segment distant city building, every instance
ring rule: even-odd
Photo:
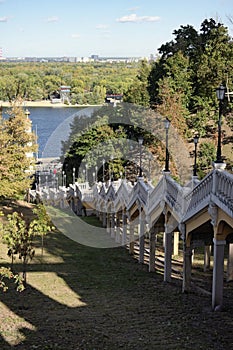
[[[98,55],[94,54],[89,57],[75,57],[77,56],[71,57],[66,57],[68,56],[60,57],[10,57],[4,58],[1,56],[0,57],[0,61],[2,58],[8,62],[43,62],[61,62],[80,63],[78,62],[84,63],[95,62],[106,63],[104,62],[113,63],[132,63],[136,62],[136,63],[143,59],[151,60],[150,59],[152,58],[140,57],[108,57],[101,57]],[[0,55],[3,55],[2,54],[2,51],[0,51]]]

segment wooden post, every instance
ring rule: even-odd
[[[173,238],[174,236],[173,243],[173,254],[174,256],[178,256],[179,254],[179,232],[177,231],[173,233]]]
[[[145,241],[144,236],[145,232],[145,220],[142,213],[140,213],[139,222],[139,263],[144,263],[144,257]]]
[[[127,241],[127,215],[123,209],[122,216],[123,231],[122,234],[122,245],[126,245]]]
[[[221,308],[223,303],[223,291],[224,269],[224,250],[226,242],[225,240],[218,240],[215,238],[213,239],[214,243],[214,264],[213,273],[212,294],[212,307],[214,311],[216,307],[217,307]]]
[[[155,236],[158,231],[154,226],[150,229],[149,234],[149,272],[151,272],[155,271]]]
[[[164,267],[164,281],[166,282],[170,282],[171,280],[172,262],[172,232],[170,227],[168,226],[170,225],[165,225],[165,248]]]
[[[229,243],[228,255],[227,272],[227,280],[228,282],[233,280],[233,244],[231,243]]]
[[[130,222],[130,226],[129,228],[130,232],[129,237],[129,252],[132,256],[134,253],[134,230],[135,226],[133,222]]]
[[[205,245],[204,250],[204,272],[208,271],[210,268],[210,263],[211,249],[211,245]]]

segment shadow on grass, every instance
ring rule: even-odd
[[[227,344],[233,340],[230,335],[226,335],[225,327],[227,323],[232,322],[229,314],[217,314],[210,311],[210,297],[194,295],[182,295],[180,281],[174,281],[170,284],[163,283],[161,274],[147,272],[147,266],[139,264],[136,259],[130,256],[125,248],[121,247],[104,249],[88,247],[75,242],[58,232],[54,232],[46,237],[45,254],[43,258],[38,256],[29,266],[28,279],[29,286],[21,295],[11,290],[7,293],[1,295],[1,301],[7,309],[4,322],[5,326],[0,343],[1,350],[16,349],[24,350],[35,349],[44,350],[48,349],[71,350],[81,349],[85,350],[154,349],[193,349],[193,343],[196,349],[225,349]],[[11,312],[20,319],[13,319]],[[21,266],[16,264],[15,269],[20,270]]]

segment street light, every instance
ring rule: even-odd
[[[165,166],[165,170],[163,171],[168,172],[170,172],[169,167],[169,158],[168,143],[168,133],[170,125],[170,121],[167,117],[164,122],[166,134],[166,153]]]
[[[216,89],[216,95],[219,102],[219,111],[218,128],[218,137],[217,152],[216,159],[215,163],[223,163],[221,151],[221,120],[223,108],[223,102],[225,95],[225,88],[222,84],[217,88]]]
[[[105,159],[102,160],[103,167],[101,168],[103,168],[102,181],[104,184],[104,180],[105,168]]]
[[[142,177],[142,151],[143,137],[141,136],[139,136],[138,141],[140,149],[140,166],[139,173],[139,177]]]
[[[75,184],[75,170],[76,170],[74,166],[73,168],[73,184]]]
[[[88,182],[88,166],[89,165],[85,164],[86,172],[86,182]]]
[[[198,135],[195,135],[193,139],[195,149],[194,147],[194,161],[193,172],[193,176],[196,177],[197,177],[197,146],[199,139]]]
[[[95,166],[95,174],[96,182],[98,182],[98,168],[99,167]]]

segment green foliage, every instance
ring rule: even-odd
[[[165,111],[167,99],[161,92],[164,86],[165,79],[169,80],[169,94],[180,94],[180,102],[186,114],[187,126],[199,131],[202,136],[210,131],[210,120],[215,119],[215,111],[218,107],[215,93],[215,89],[220,83],[227,84],[230,91],[233,91],[233,47],[231,39],[228,33],[227,28],[211,19],[202,22],[199,34],[192,26],[181,26],[181,28],[173,32],[175,37],[172,41],[162,45],[159,50],[161,57],[153,65],[148,80],[148,88],[151,103],[156,109],[160,104],[165,104],[164,109]]]
[[[33,165],[33,158],[27,155],[35,151],[36,151],[35,136],[31,131],[31,122],[27,117],[22,107],[14,105],[8,112],[9,114],[9,119],[4,119],[0,116],[0,197],[5,197],[16,198],[22,194],[25,194],[27,189],[30,187],[31,181],[29,177],[30,173],[30,169]]]
[[[1,291],[6,292],[8,289],[9,288],[5,280],[7,279],[9,280],[13,280],[17,287],[17,292],[18,290],[20,292],[24,290],[23,279],[17,274],[13,274],[13,273],[9,268],[1,267],[0,268],[0,290],[3,290]]]
[[[16,212],[7,216],[8,223],[2,226],[3,234],[3,241],[7,244],[8,248],[8,256],[10,256],[12,260],[13,265],[14,256],[17,255],[19,256],[17,257],[23,261],[23,279],[26,284],[26,267],[29,261],[34,257],[35,251],[33,245],[33,223],[29,223],[24,219],[23,215]]]
[[[36,219],[31,222],[30,225],[31,228],[34,234],[34,235],[38,235],[41,236],[41,240],[42,240],[41,244],[42,248],[42,254],[43,256],[44,241],[44,237],[47,233],[52,231],[53,229],[54,231],[54,226],[53,226],[49,216],[48,217],[45,206],[42,204],[38,204],[36,208],[34,208],[33,212],[36,216]]]
[[[212,163],[215,158],[216,154],[216,150],[214,144],[211,142],[204,142],[202,143],[201,143],[199,148],[198,155],[197,165],[199,178],[201,179],[210,171],[212,167]]]
[[[68,176],[68,181],[71,182],[72,176],[72,170],[74,166],[81,174],[83,169],[80,168],[83,160],[85,157],[85,164],[88,168],[89,181],[92,179],[96,164],[100,164],[98,168],[101,166],[103,159],[103,154],[107,161],[112,155],[116,160],[121,158],[124,141],[126,134],[121,126],[113,127],[108,124],[108,118],[106,117],[98,118],[92,125],[92,127],[87,127],[82,133],[72,134],[72,143],[66,155],[64,168],[66,168]],[[112,162],[111,167],[114,167],[113,172],[118,172],[122,171],[122,167],[115,162]],[[107,165],[105,169],[108,169]]]
[[[151,68],[150,64],[144,60],[140,62],[140,66],[138,70],[138,73],[132,84],[126,92],[125,91],[124,97],[124,101],[130,103],[136,104],[142,106],[148,107],[150,98],[149,93],[147,88],[148,84],[148,76],[150,72]]]
[[[0,231],[2,234],[3,242],[7,244],[8,250],[8,256],[11,257],[11,263],[13,268],[13,263],[16,255],[22,260],[23,264],[23,280],[26,285],[26,274],[28,262],[34,258],[35,252],[33,241],[34,235],[40,235],[43,237],[47,232],[52,230],[53,228],[51,225],[50,220],[47,214],[43,205],[39,204],[33,211],[36,217],[31,221],[24,217],[22,213],[20,214],[16,212],[7,216],[7,223],[3,224],[2,222],[0,225]]]
[[[48,99],[54,91],[59,91],[61,85],[67,85],[71,86],[71,102],[74,104],[95,104],[104,103],[105,99],[106,93],[124,93],[130,86],[137,72],[137,63],[83,63],[29,63],[16,63],[0,62],[0,100],[11,102],[19,98],[26,100],[35,100]]]

